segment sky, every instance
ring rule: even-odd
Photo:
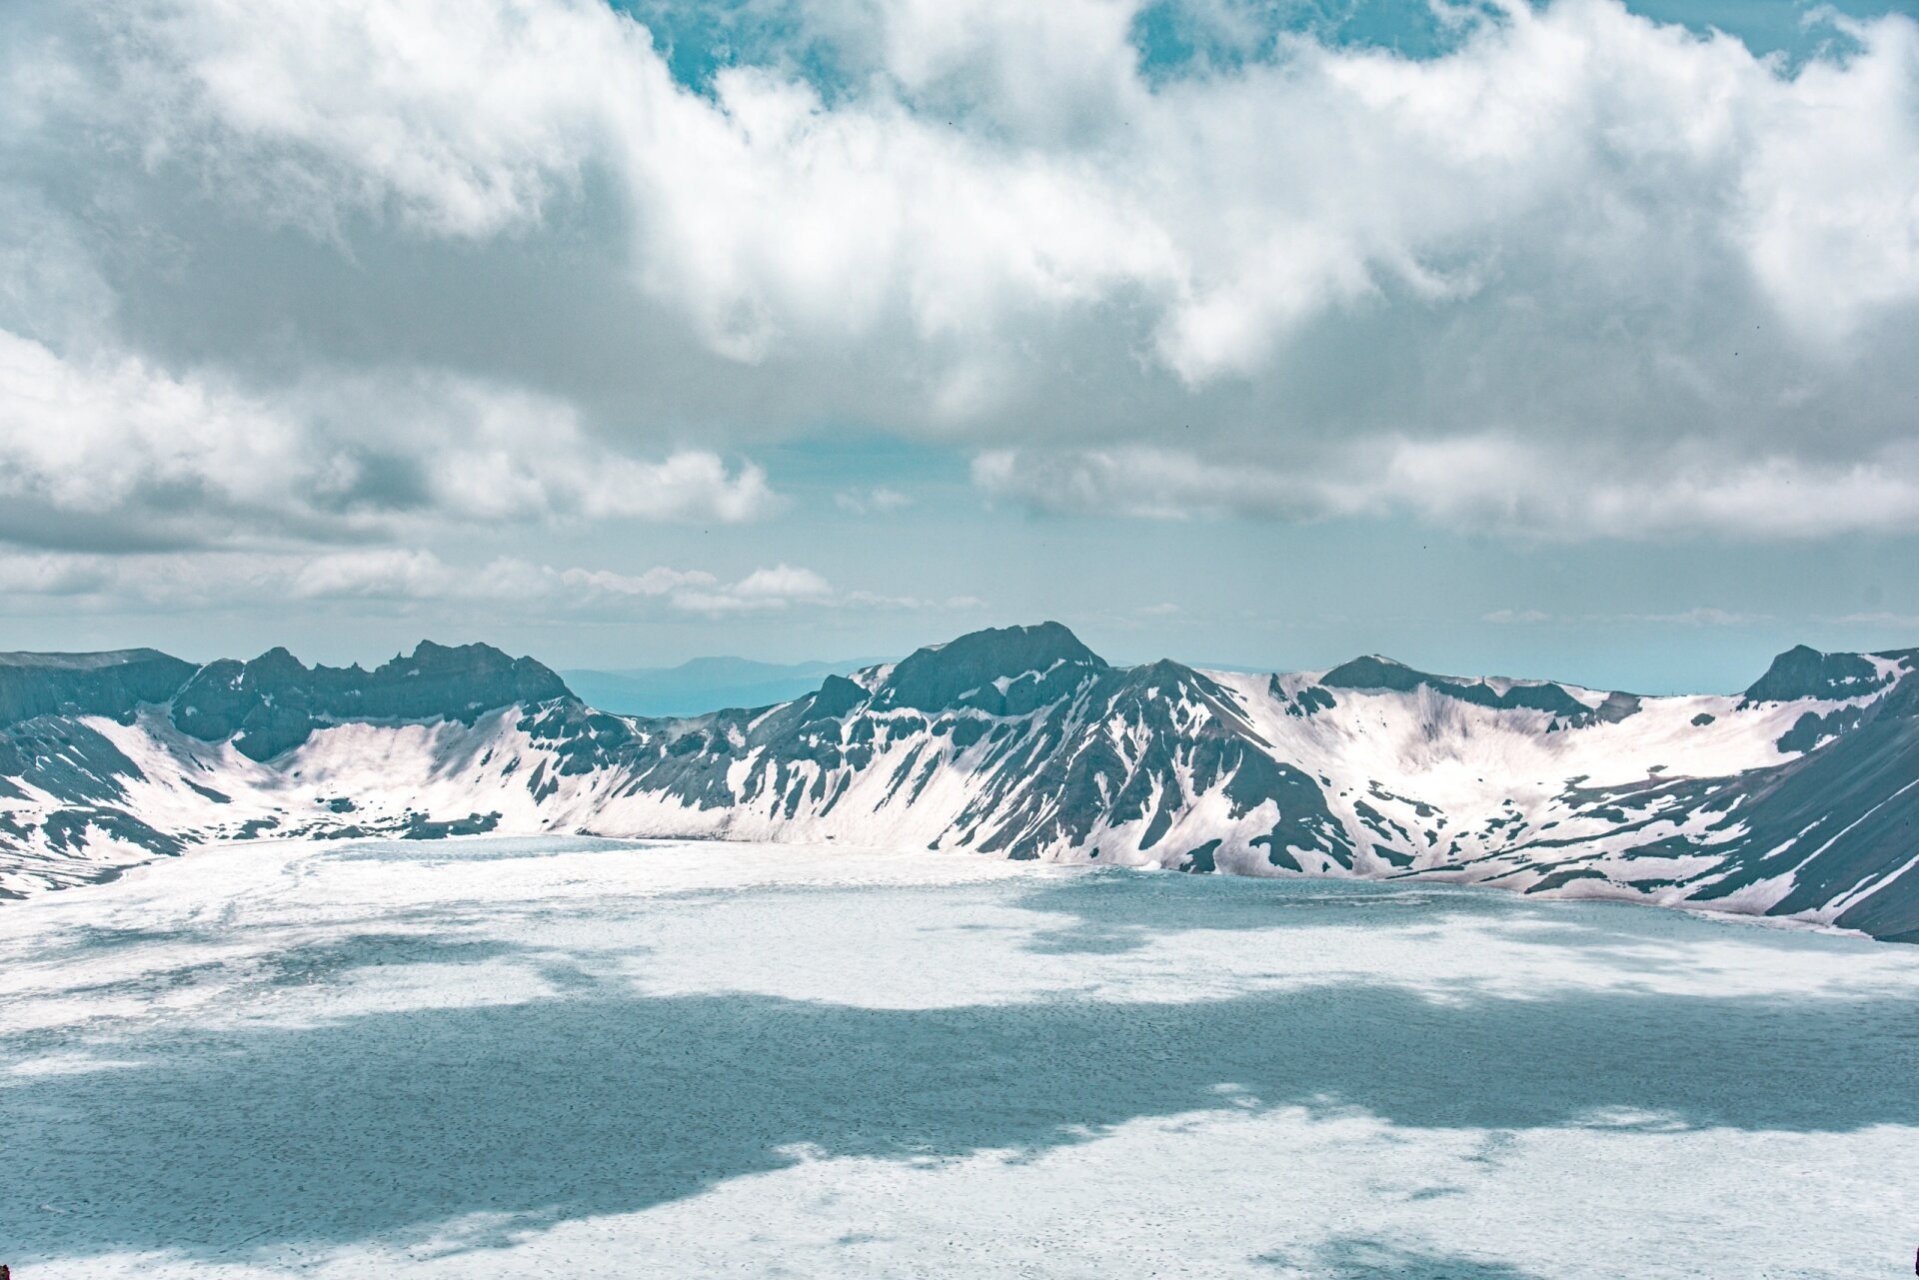
[[[1058,618],[1109,658],[1311,670],[1376,651],[1431,670],[1545,677],[1647,692],[1741,688],[1790,644],[1862,650],[1919,645],[1919,0],[1804,5],[1778,0],[1434,0],[191,0],[13,1],[0,7],[0,650],[157,646],[197,660],[287,646],[306,660],[376,662],[422,638],[488,641],[561,667],[646,668],[719,653],[776,661],[897,653],[983,626]]]

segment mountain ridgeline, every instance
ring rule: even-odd
[[[1550,896],[1605,897],[1829,924],[1919,942],[1919,650],[1864,655],[1789,650],[1741,696],[1640,697],[1556,683],[1438,676],[1370,655],[1319,673],[1259,675],[1202,671],[1173,662],[1116,668],[1057,623],[977,632],[847,676],[829,673],[812,693],[769,706],[663,719],[613,714],[590,708],[544,665],[481,645],[420,647],[372,670],[305,666],[286,651],[196,666],[148,649],[95,654],[0,654],[0,896],[91,882],[206,841],[275,838],[431,837],[486,832],[829,842],[1210,872],[1468,881]]]

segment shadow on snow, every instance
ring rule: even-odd
[[[459,1214],[506,1213],[519,1227],[638,1209],[791,1161],[780,1149],[803,1143],[829,1156],[944,1157],[1000,1147],[1042,1152],[1131,1119],[1219,1106],[1218,1084],[1238,1084],[1267,1105],[1362,1108],[1400,1126],[1489,1129],[1566,1125],[1603,1108],[1660,1113],[1683,1125],[1842,1131],[1879,1123],[1919,1124],[1910,1067],[1919,1048],[1919,1003],[1911,1000],[1785,1001],[1615,993],[1435,1004],[1395,988],[1347,986],[1190,1004],[1056,1002],[922,1011],[872,1010],[753,996],[646,999],[577,985],[566,997],[521,1005],[368,1014],[315,1027],[196,1032],[141,1039],[139,1067],[32,1078],[0,1090],[10,1174],[0,1185],[0,1236],[15,1259],[83,1254],[117,1246],[217,1254],[294,1242],[346,1242],[416,1230]]]

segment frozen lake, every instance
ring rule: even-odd
[[[202,851],[102,886],[0,907],[0,1251],[20,1280],[204,1277],[788,1276],[1845,1277],[1908,1275],[1919,1234],[1919,949],[1626,907],[1533,901],[1489,891],[1066,869],[935,854],[571,839],[249,846]]]

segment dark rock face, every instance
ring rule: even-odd
[[[1919,679],[1908,678],[1879,702],[1866,708],[1860,722],[1820,749],[1780,767],[1741,776],[1718,803],[1728,810],[1721,827],[1739,832],[1725,849],[1733,870],[1702,893],[1701,898],[1722,897],[1755,882],[1790,873],[1793,889],[1773,910],[1778,915],[1810,910],[1854,897],[1835,923],[1883,938],[1919,943],[1919,885],[1901,872],[1919,858]]]
[[[1398,692],[1412,692],[1435,678],[1394,661],[1373,654],[1353,659],[1326,673],[1319,682],[1322,687],[1368,690],[1376,689]]]
[[[982,630],[936,648],[922,648],[900,662],[875,697],[874,706],[911,708],[930,711],[967,705],[998,714],[1009,704],[1034,709],[1093,672],[1108,670],[1108,665],[1060,623],[1048,622],[1034,626]],[[1008,682],[1004,692],[995,683],[1000,681]]]
[[[122,780],[141,777],[138,767],[104,735],[87,724],[62,717],[40,717],[10,727],[0,739],[0,776],[21,777],[62,802],[75,803],[98,800],[118,800],[123,794]]]
[[[131,725],[142,707],[163,714],[182,734],[204,742],[227,741],[253,760],[266,761],[304,742],[323,725],[359,720],[473,722],[488,712],[511,706],[571,704],[587,730],[573,740],[592,746],[591,728],[599,721],[612,721],[622,742],[633,734],[627,722],[584,711],[555,674],[531,659],[514,659],[484,644],[450,648],[426,642],[374,671],[305,666],[282,648],[249,662],[223,660],[200,667],[149,649],[95,654],[0,654],[0,854],[42,859],[73,855],[75,868],[59,881],[72,884],[118,873],[90,866],[81,855],[96,838],[166,856],[181,852],[191,837],[157,829],[127,806],[130,785],[148,779],[140,766],[86,717],[105,717]],[[448,821],[412,814],[401,833],[414,838],[491,830],[500,815],[476,813]],[[233,804],[204,765],[172,761],[172,782],[214,808]],[[278,816],[239,823],[226,834],[245,839],[282,826]],[[354,803],[337,797],[328,812],[351,813]]]
[[[849,713],[868,700],[867,691],[860,685],[844,677],[833,675],[826,678],[819,691],[811,696],[806,713],[806,722],[824,719],[837,719]]]
[[[1857,725],[1864,717],[1863,709],[1855,707],[1841,707],[1824,716],[1809,712],[1802,714],[1789,731],[1777,740],[1777,748],[1781,753],[1804,754]]]
[[[553,672],[529,658],[515,659],[490,646],[473,644],[452,648],[422,641],[412,655],[397,657],[370,672],[359,668],[306,667],[282,647],[244,664],[227,659],[200,668],[172,700],[171,721],[178,730],[206,742],[233,738],[236,749],[255,760],[267,760],[304,743],[318,726],[345,721],[447,719],[469,723],[486,711],[571,696],[563,681]]]
[[[397,658],[371,673],[358,669],[307,668],[283,648],[246,663],[225,659],[200,667],[149,649],[97,654],[0,654],[0,779],[20,778],[60,801],[77,804],[119,800],[126,780],[140,778],[140,769],[103,735],[77,719],[99,715],[130,724],[140,706],[163,708],[175,728],[203,742],[233,740],[238,751],[263,761],[304,742],[319,725],[357,720],[458,720],[468,723],[491,709],[570,697],[559,677],[531,659],[514,659],[483,644],[451,648],[423,642],[411,656]],[[220,793],[189,780],[187,787],[222,804],[227,800]]]
[[[1826,654],[1802,644],[1777,656],[1765,674],[1745,691],[1745,699],[1751,703],[1808,699],[1845,699],[1863,696],[1884,687],[1891,680],[1880,675],[1877,667],[1864,656],[1850,653]]]
[[[1618,723],[1629,718],[1640,710],[1642,701],[1638,696],[1619,692],[1614,692],[1609,694],[1605,700],[1593,713],[1596,719],[1604,723]]]
[[[1300,718],[1308,718],[1322,711],[1331,710],[1338,706],[1337,699],[1325,688],[1315,685],[1302,690],[1294,697],[1287,699],[1287,715]],[[1286,699],[1276,675],[1269,687],[1274,696]]]
[[[1141,849],[1154,849],[1193,799],[1218,787],[1228,800],[1230,817],[1239,818],[1271,800],[1276,806],[1275,826],[1257,842],[1268,847],[1271,864],[1296,869],[1291,848],[1312,849],[1350,866],[1351,845],[1316,784],[1297,769],[1274,760],[1226,690],[1202,674],[1176,663],[1166,661],[1126,670],[1103,668],[1077,698],[1048,715],[1034,736],[1008,735],[1000,754],[1009,764],[958,820],[964,841],[988,852],[1031,858],[1052,844],[1086,845],[1100,824],[1145,823],[1137,841]],[[1091,729],[1116,722],[1135,746],[1127,749]],[[1180,709],[1201,709],[1205,715],[1182,723]]]
[[[1460,682],[1421,672],[1391,660],[1371,655],[1352,660],[1324,674],[1319,683],[1324,688],[1413,692],[1423,687],[1460,701],[1496,709],[1531,709],[1576,721],[1587,719],[1595,713],[1556,683],[1512,685],[1502,694],[1483,682]]]
[[[410,656],[397,657],[370,673],[359,668],[307,667],[281,647],[248,662],[221,660],[199,667],[149,648],[96,654],[0,654],[0,726],[18,726],[37,719],[100,715],[128,723],[141,705],[167,705],[175,728],[204,742],[234,738],[237,749],[261,761],[303,742],[319,724],[359,720],[453,719],[468,723],[489,710],[571,696],[558,675],[529,658],[515,659],[490,646],[475,644],[452,648],[423,641]],[[18,756],[21,734],[14,733],[8,751]]]
[[[43,716],[103,715],[125,722],[139,705],[166,702],[194,672],[192,664],[149,648],[91,654],[56,654],[22,653],[0,654],[0,725],[9,725]]]
[[[881,754],[911,747],[888,762],[883,805],[910,807],[942,770],[959,770],[969,778],[972,793],[943,838],[958,845],[1015,859],[1032,859],[1053,848],[1093,848],[1100,830],[1128,824],[1138,848],[1156,850],[1193,801],[1217,790],[1235,820],[1271,803],[1272,824],[1257,841],[1273,866],[1299,870],[1302,854],[1350,867],[1353,845],[1314,780],[1274,758],[1229,692],[1199,672],[1170,661],[1125,670],[1110,667],[1059,627],[981,633],[934,651],[906,673],[905,702],[888,696],[900,686],[890,680],[873,696],[854,681],[831,677],[819,693],[765,713],[724,712],[681,722],[633,722],[631,735],[602,753],[605,766],[625,770],[630,791],[661,794],[700,812],[745,806],[780,817],[832,815],[854,776],[879,766]],[[557,704],[538,716],[539,732],[560,735],[568,704]],[[1182,862],[1212,867],[1216,839]],[[735,763],[755,761],[736,789],[728,783]],[[947,703],[933,704],[933,693],[951,689]],[[950,667],[930,668],[943,654]]]

